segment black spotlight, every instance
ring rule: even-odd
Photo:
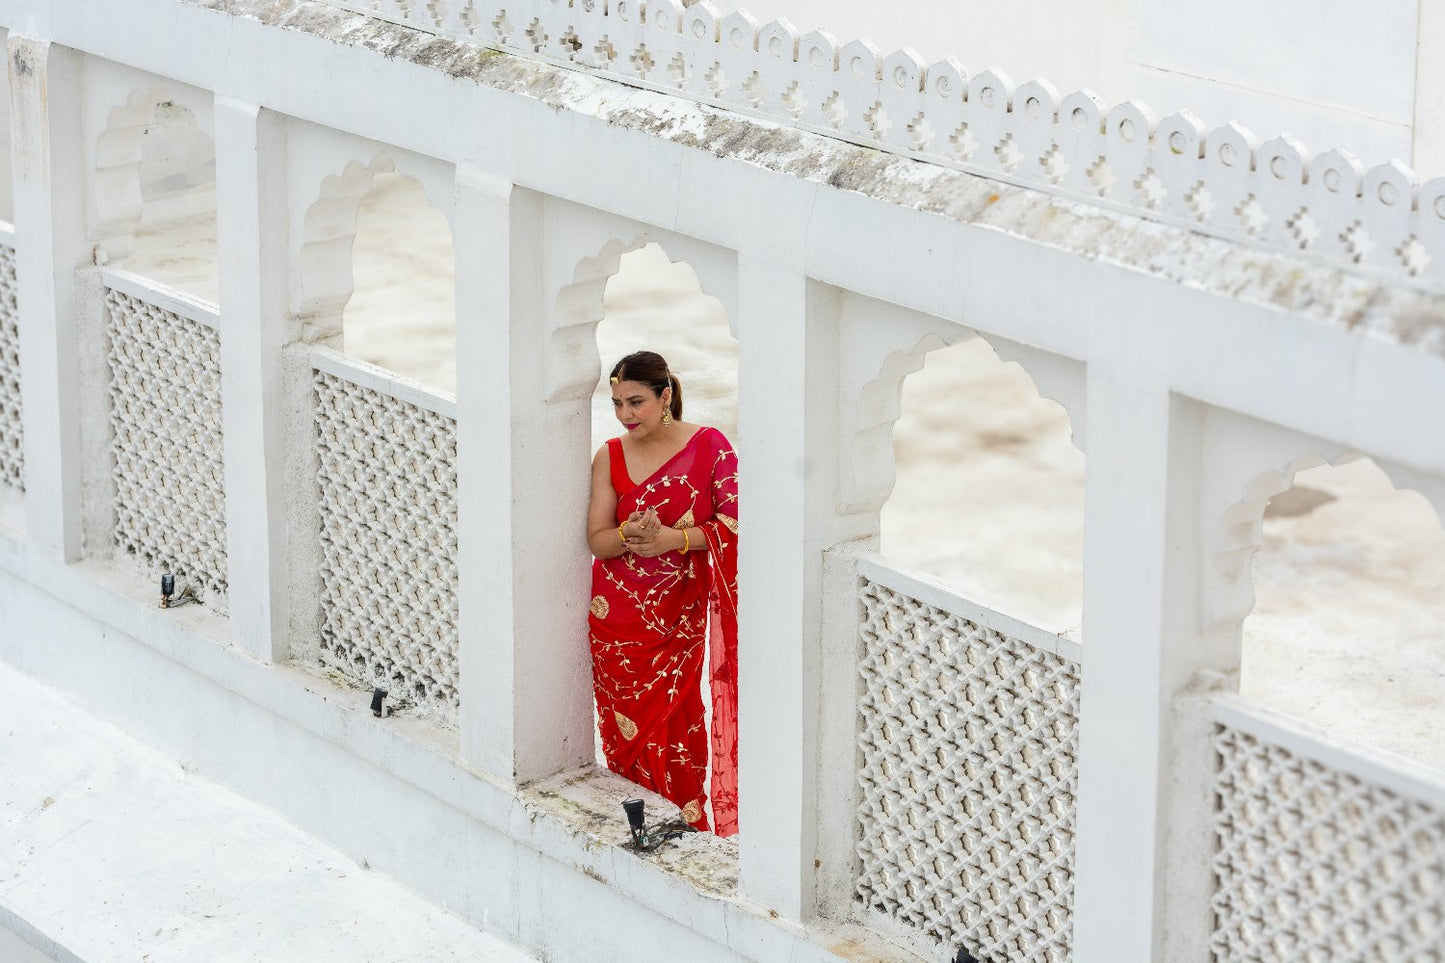
[[[171,573],[163,573],[160,579],[160,592],[161,596],[160,607],[165,608],[169,608],[175,592],[175,576]]]
[[[387,690],[378,687],[374,688],[370,705],[371,710],[376,717],[382,717],[384,709],[384,701],[388,694]]]
[[[623,801],[622,805],[626,814],[634,843],[639,846],[643,846],[645,842],[644,826],[645,820],[645,802],[640,798],[631,798]]]
[[[953,963],[983,963],[970,953],[966,948],[960,947]]]

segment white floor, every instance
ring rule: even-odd
[[[528,963],[532,958],[482,933],[219,785],[193,775],[11,667],[0,664],[0,963],[34,963],[46,960],[127,963],[343,963]]]

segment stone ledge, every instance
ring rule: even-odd
[[[153,650],[207,682],[220,687],[503,834],[523,846],[613,890],[625,898],[749,959],[809,963],[852,961],[919,961],[919,954],[853,923],[818,920],[805,925],[783,919],[737,894],[736,844],[710,836],[690,838],[654,856],[642,857],[622,845],[627,836],[619,799],[640,793],[633,784],[594,768],[563,774],[515,792],[457,759],[455,733],[401,716],[374,719],[364,694],[297,666],[260,664],[226,640],[225,619],[196,606],[166,612],[152,605],[150,581],[110,565],[94,562],[60,565],[33,557],[21,544],[0,534],[0,570],[74,611]],[[25,648],[10,642],[16,653],[6,656],[27,672]],[[659,796],[652,813],[666,812]]]

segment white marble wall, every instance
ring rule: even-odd
[[[472,919],[561,959],[583,959],[596,929],[656,930],[689,959],[840,959],[849,927],[854,715],[857,581],[832,550],[871,548],[894,472],[885,440],[902,381],[930,349],[979,332],[1068,409],[1088,467],[1073,955],[1079,961],[1202,959],[1208,938],[1212,694],[1230,690],[1238,662],[1239,584],[1266,497],[1309,455],[1370,453],[1444,507],[1445,452],[1434,413],[1445,409],[1439,302],[1406,276],[1384,282],[915,162],[893,161],[892,177],[846,181],[874,153],[805,132],[772,154],[755,120],[722,116],[741,146],[696,147],[719,114],[675,98],[541,65],[475,77],[307,27],[283,29],[216,10],[164,0],[8,0],[16,218],[28,472],[26,539],[0,544],[7,604],[27,628],[6,640],[3,657],[94,698],[103,682],[74,671],[40,626],[56,614],[111,673],[160,672],[184,693],[167,719],[206,719],[209,692],[259,727],[217,756],[238,766],[220,774],[348,848],[397,819],[409,828],[381,866]],[[653,240],[692,265],[703,289],[722,300],[739,343],[739,451],[744,466],[741,630],[742,828],[736,855],[711,853],[740,880],[724,898],[681,867],[593,866],[597,827],[526,815],[524,787],[591,762],[593,753],[584,626],[588,558],[581,538],[603,288],[623,251]],[[315,547],[308,541],[310,345],[332,340],[351,283],[348,245],[369,176],[390,166],[419,179],[452,225],[457,263],[460,710],[457,736],[401,725],[385,730],[316,696],[286,660],[315,627]],[[100,450],[90,440],[97,305],[86,297],[90,267],[129,223],[97,198],[122,164],[101,162],[115,110],[158,77],[177,87],[210,122],[216,144],[229,619],[163,619],[150,606],[153,589],[105,569],[92,550],[105,492],[85,492]],[[430,816],[356,814],[312,770],[361,786],[373,768]],[[561,921],[540,903],[549,885],[580,893],[601,875],[607,898]],[[153,733],[137,707],[102,698],[103,711]]]

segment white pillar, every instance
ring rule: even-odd
[[[66,562],[79,559],[82,549],[83,428],[88,401],[95,396],[96,379],[84,377],[85,325],[81,324],[76,271],[90,262],[84,216],[87,186],[84,163],[81,57],[76,51],[13,34],[8,38],[20,339],[21,381],[27,489],[27,526],[33,549],[52,559]]]
[[[586,398],[549,405],[545,400],[544,375],[548,339],[543,285],[543,198],[484,170],[458,165],[456,188],[459,564],[462,589],[460,602],[461,756],[500,781],[521,785],[594,759],[591,677],[585,622],[590,571],[585,540],[585,516],[589,493],[590,415]]]
[[[1174,395],[1139,370],[1091,363],[1088,369],[1084,643],[1075,878],[1074,959],[1084,963],[1130,960],[1206,960],[1210,861],[1210,753],[1207,728],[1188,690],[1200,669],[1216,668],[1199,637],[1201,410],[1197,404]]]
[[[285,118],[256,106],[218,95],[214,106],[216,153],[218,251],[221,311],[221,372],[228,557],[228,605],[232,637],[239,647],[262,661],[283,660],[288,656],[288,605],[293,577],[314,577],[314,572],[289,573],[287,534],[288,471],[286,390],[282,348],[299,335],[289,316]]]
[[[814,911],[819,706],[822,644],[822,553],[834,537],[838,348],[836,313],[810,307],[809,284],[800,266],[771,252],[747,251],[739,253],[739,457],[740,461],[739,620],[740,832],[741,888],[744,895],[793,920],[808,919]]]

